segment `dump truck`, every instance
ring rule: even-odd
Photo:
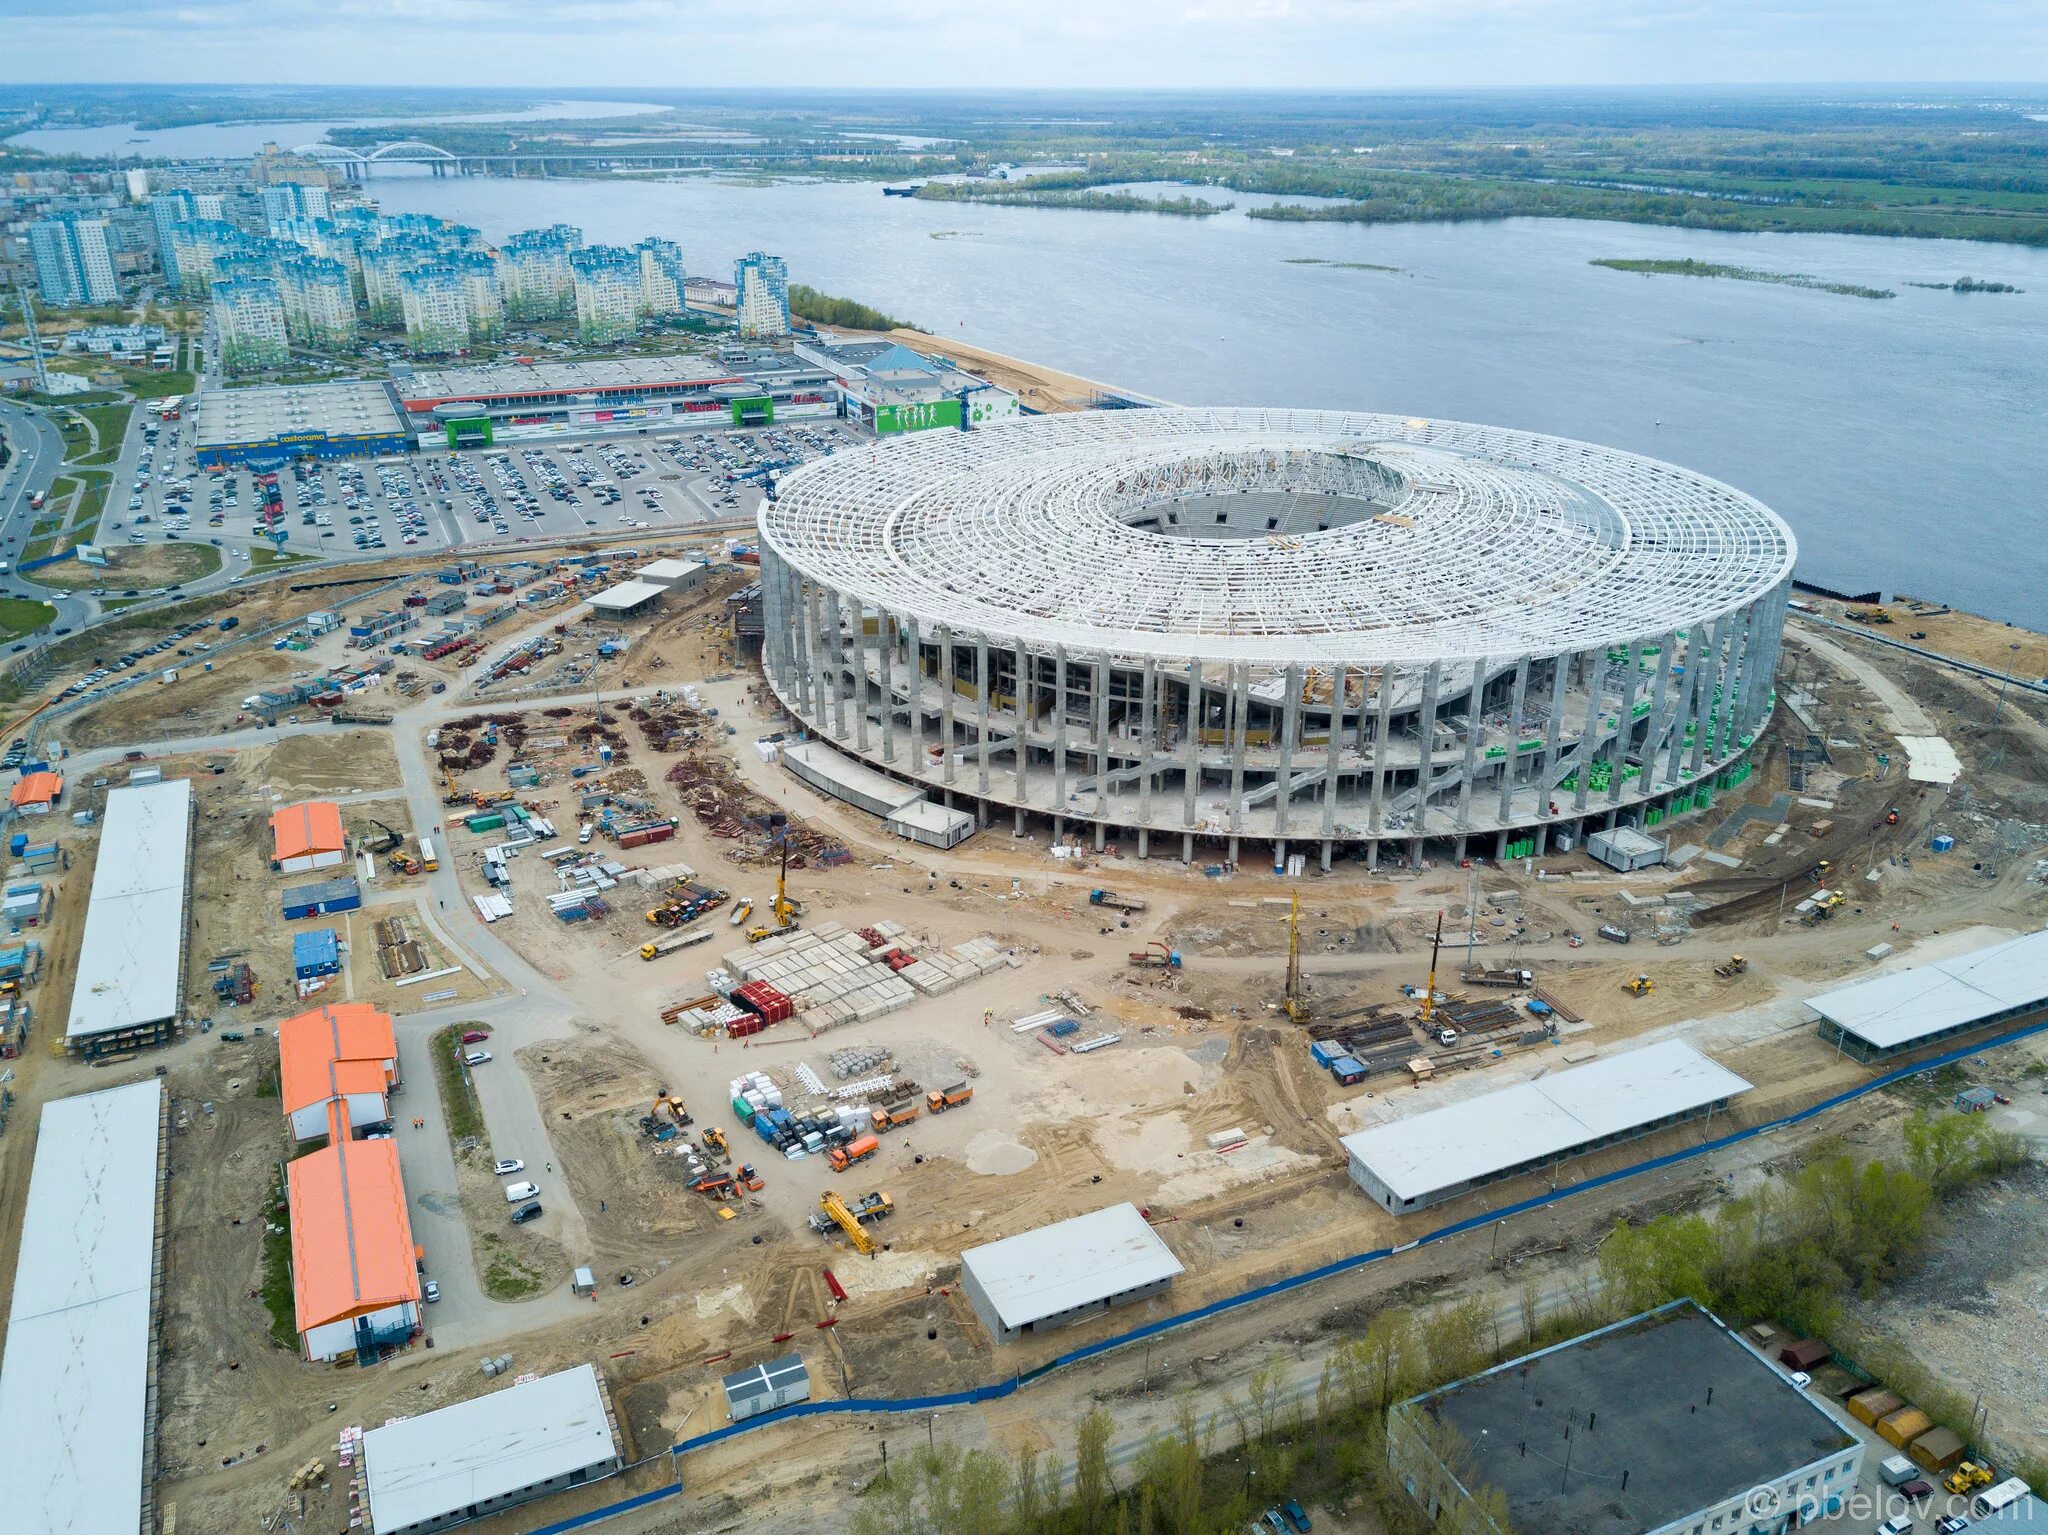
[[[1726,963],[1715,966],[1714,973],[1719,977],[1726,979],[1737,977],[1747,972],[1748,962],[1745,956],[1738,954],[1730,956]]]
[[[1170,948],[1162,942],[1154,941],[1143,950],[1129,952],[1128,963],[1136,968],[1158,968],[1181,969],[1183,963],[1180,951]]]
[[[736,902],[732,912],[729,925],[736,927],[742,926],[755,908],[752,899],[743,897]]]
[[[677,933],[643,944],[640,949],[641,958],[646,962],[708,940],[714,935],[715,929],[706,928],[684,933]]]
[[[926,1107],[929,1112],[936,1114],[964,1104],[972,1099],[974,1090],[971,1085],[963,1082],[926,1093]]]
[[[1089,897],[1090,904],[1131,915],[1142,913],[1147,909],[1148,903],[1140,899],[1124,896],[1108,889],[1093,889]]]
[[[1516,989],[1531,986],[1534,982],[1533,972],[1526,969],[1485,969],[1463,971],[1461,977],[1465,984]]]
[[[868,1134],[856,1138],[843,1147],[834,1147],[830,1150],[828,1159],[834,1171],[843,1171],[850,1166],[874,1156],[879,1149],[880,1143],[876,1135]]]
[[[897,1105],[878,1107],[871,1110],[871,1118],[874,1128],[878,1132],[891,1130],[910,1123],[918,1117],[921,1110],[916,1103],[905,1103]]]

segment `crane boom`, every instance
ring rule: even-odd
[[[877,1246],[850,1209],[835,1192],[828,1190],[821,1195],[820,1203],[823,1210],[847,1235],[854,1248],[865,1256],[873,1256]]]
[[[1442,933],[1443,914],[1440,910],[1438,915],[1432,949],[1432,957],[1423,1002],[1421,1020],[1426,1030],[1432,1019],[1435,985]]]

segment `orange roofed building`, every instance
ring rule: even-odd
[[[10,793],[10,804],[18,814],[47,814],[61,798],[63,787],[62,779],[57,773],[45,770],[27,774],[14,785]]]
[[[277,1028],[282,1106],[296,1141],[304,1142],[330,1133],[328,1105],[339,1104],[346,1109],[342,1139],[387,1124],[392,1117],[388,1098],[401,1082],[393,1018],[369,1004],[342,1002],[319,1007],[284,1020]]]
[[[274,839],[273,866],[277,871],[290,873],[338,865],[346,858],[346,847],[339,807],[334,802],[307,801],[276,811],[269,820]]]
[[[333,1142],[286,1165],[296,1325],[306,1360],[326,1363],[354,1352],[361,1363],[374,1363],[381,1348],[405,1343],[420,1329],[421,1282],[395,1140],[348,1140],[336,1125]]]

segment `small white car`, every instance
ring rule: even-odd
[[[497,1159],[494,1165],[495,1174],[501,1176],[507,1176],[523,1172],[525,1165],[523,1160],[515,1158]]]
[[[490,1052],[481,1050],[467,1052],[463,1058],[465,1065],[473,1067],[490,1062],[494,1058]]]
[[[529,1181],[522,1181],[507,1186],[504,1190],[505,1197],[508,1203],[517,1203],[536,1197],[540,1192],[536,1184]]]
[[[437,1281],[429,1279],[424,1282],[423,1293],[424,1300],[429,1304],[438,1302],[440,1298],[440,1288]]]

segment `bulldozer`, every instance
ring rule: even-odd
[[[1623,982],[1623,990],[1634,996],[1650,995],[1654,990],[1654,982],[1647,974],[1639,974],[1631,980]]]
[[[1735,953],[1724,963],[1716,966],[1714,972],[1717,976],[1726,979],[1734,978],[1748,972],[1748,962],[1745,956]]]
[[[1980,1487],[1990,1485],[1994,1478],[1994,1473],[1989,1466],[1979,1461],[1964,1459],[1944,1478],[1943,1486],[1951,1493],[1964,1494]]]

